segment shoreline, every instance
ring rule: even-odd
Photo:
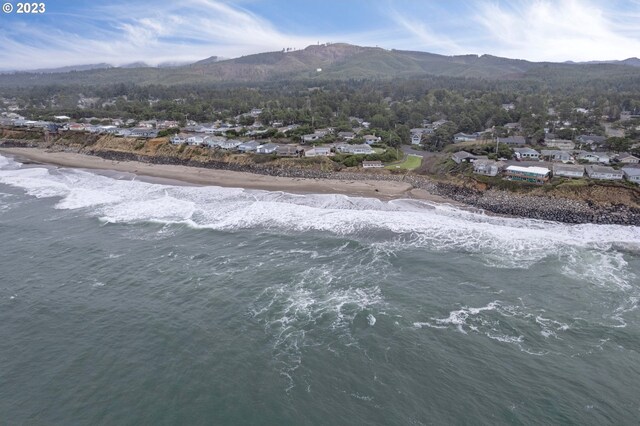
[[[108,160],[97,156],[70,152],[50,152],[42,148],[7,148],[1,147],[0,154],[15,157],[18,161],[25,160],[25,164],[38,164],[107,172],[103,174],[113,177],[112,172],[120,172],[148,178],[149,182],[174,185],[184,184],[199,186],[212,186],[286,192],[296,194],[338,194],[356,197],[376,198],[385,201],[400,199],[413,199],[468,208],[470,207],[444,197],[432,194],[407,182],[376,180],[351,180],[271,176],[246,172],[214,169],[180,165],[146,163],[138,161],[126,161]]]
[[[169,156],[147,156],[125,151],[107,150],[68,151],[59,150],[53,151],[48,148],[28,143],[11,141],[9,145],[0,142],[0,153],[24,159],[31,163],[92,170],[112,177],[121,178],[117,173],[129,173],[154,183],[204,185],[283,192],[295,194],[337,194],[355,197],[374,198],[384,201],[404,199],[451,206],[468,211],[494,216],[524,218],[573,224],[585,223],[640,226],[640,208],[637,201],[640,192],[618,188],[619,203],[593,201],[588,198],[584,199],[554,195],[518,193],[494,188],[485,189],[443,181],[439,181],[415,174],[381,174],[343,171],[329,172],[310,169],[273,167],[254,164],[238,164],[219,161],[201,162]]]

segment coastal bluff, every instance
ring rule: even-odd
[[[56,152],[64,152],[94,156],[116,162],[138,162],[147,164],[183,166],[234,172],[241,172],[273,177],[318,180],[382,182],[397,182],[445,199],[496,214],[577,224],[584,223],[631,225],[640,226],[640,189],[596,183],[581,187],[562,186],[551,188],[518,187],[507,189],[499,188],[469,179],[455,179],[411,173],[400,173],[339,169],[324,163],[310,163],[298,166],[293,161],[251,161],[244,157],[233,155],[223,155],[196,148],[184,148],[173,146],[165,140],[158,139],[142,142],[131,139],[117,139],[109,136],[85,135],[62,136],[49,142],[31,136],[27,140],[16,132],[2,134],[0,138],[0,148],[36,148]],[[407,191],[403,198],[411,198],[411,191]]]

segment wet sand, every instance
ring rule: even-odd
[[[384,200],[407,198],[417,199],[441,203],[451,203],[451,201],[419,189],[413,188],[411,184],[403,182],[372,180],[352,180],[318,179],[279,177],[241,172],[175,165],[153,164],[131,161],[118,161],[106,160],[96,156],[64,152],[51,152],[37,148],[0,148],[0,153],[13,156],[23,161],[66,167],[106,171],[115,171],[155,178],[154,181],[160,183],[173,183],[180,182],[190,184],[266,190],[305,194],[341,194],[352,196],[378,198]]]

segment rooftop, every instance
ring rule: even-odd
[[[529,167],[517,166],[508,166],[506,170],[509,171],[528,173],[545,174],[551,173],[549,169],[544,167],[537,167],[533,166]]]

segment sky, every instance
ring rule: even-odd
[[[561,61],[619,60],[640,55],[640,0],[347,0],[186,0],[178,1],[156,0],[99,1],[81,0],[44,0],[45,12],[41,14],[18,14],[16,0],[0,0],[13,6],[12,13],[0,13],[0,70],[38,69],[83,64],[107,63],[117,66],[140,61],[153,65],[191,62],[213,56],[231,58],[249,54],[293,48],[300,49],[312,44],[341,42],[392,49],[424,51],[448,55],[485,54],[535,61]]]

